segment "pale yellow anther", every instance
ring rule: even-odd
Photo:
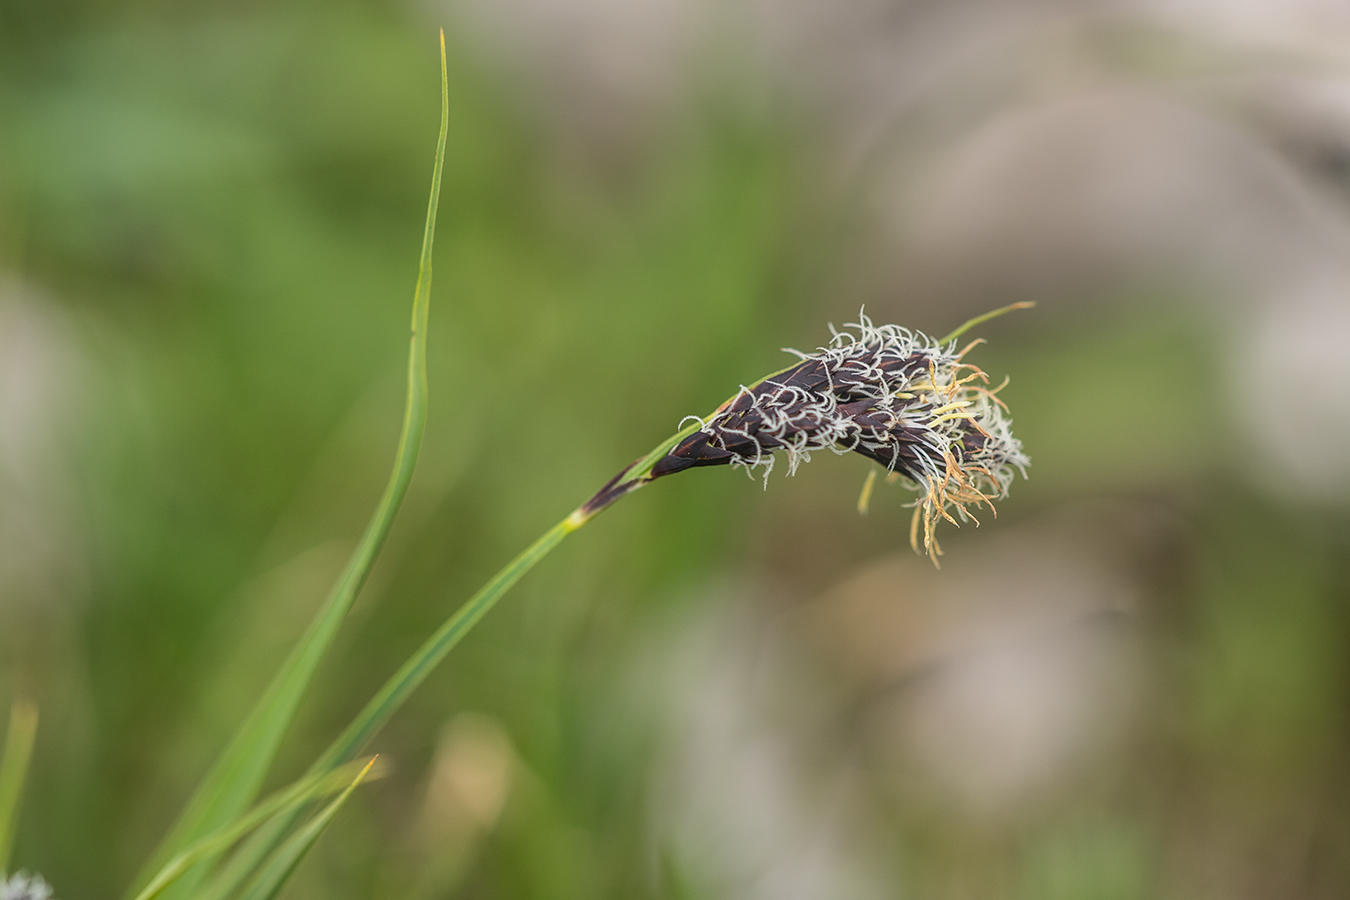
[[[857,508],[860,515],[866,515],[868,511],[873,490],[877,477],[877,468],[870,468],[858,500]]]

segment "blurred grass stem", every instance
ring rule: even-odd
[[[300,862],[327,828],[355,789],[370,771],[375,762],[373,757],[356,775],[338,797],[297,831],[268,858],[242,895],[241,900],[272,900],[281,890]]]
[[[303,778],[256,805],[251,811],[231,824],[197,841],[176,855],[134,900],[154,900],[158,897],[195,865],[219,855],[254,829],[275,816],[289,813],[314,799],[336,791],[347,789],[353,782],[353,768],[356,782],[363,778],[376,760],[372,759],[363,763],[357,763],[337,769],[325,775]]]
[[[306,778],[319,777],[361,751],[462,638],[471,630],[507,591],[563,540],[617,499],[647,484],[652,467],[685,437],[700,427],[693,423],[670,437],[622,472],[611,483],[538,538],[497,573],[467,601],[405,662],[326,751],[312,764]],[[206,900],[222,900],[233,895],[293,824],[296,812],[278,816],[256,831],[223,869],[205,896]]]
[[[35,739],[38,722],[38,707],[30,701],[21,698],[13,703],[3,756],[0,760],[0,875],[7,873],[22,793]]]

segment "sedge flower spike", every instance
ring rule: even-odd
[[[780,452],[785,456],[790,475],[817,450],[860,453],[881,465],[893,480],[903,480],[918,490],[911,530],[911,542],[918,551],[921,531],[923,549],[935,560],[941,551],[933,533],[939,521],[977,521],[973,511],[1005,496],[1017,472],[1024,476],[1029,460],[1012,431],[1006,407],[982,370],[962,360],[978,340],[957,351],[955,341],[942,342],[896,325],[875,325],[864,314],[844,332],[834,331],[829,345],[809,354],[793,351],[802,361],[739,392],[706,419],[696,417],[699,428],[683,438],[651,467],[643,482],[697,466],[733,465],[751,472],[761,468],[766,482]],[[870,478],[860,508],[865,507]]]

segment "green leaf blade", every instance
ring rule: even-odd
[[[311,766],[309,773],[313,778],[329,771],[357,752],[375,735],[458,642],[518,580],[570,533],[580,527],[581,523],[571,516],[553,527],[514,559],[451,616],[387,682],[350,725]],[[204,900],[225,900],[280,842],[294,817],[279,816],[254,833],[223,869]]]
[[[412,313],[406,403],[395,463],[385,490],[355,551],[324,603],[277,675],[201,784],[136,882],[145,885],[164,865],[192,843],[235,820],[256,798],[281,742],[314,675],[381,552],[412,477],[425,428],[427,409],[426,345],[432,273],[432,254],[448,128],[448,82],[443,33],[441,39],[441,119]],[[201,873],[181,879],[170,896],[184,896],[200,879]]]
[[[164,866],[135,900],[154,900],[166,891],[194,866],[219,856],[250,832],[270,819],[289,816],[305,804],[324,795],[343,789],[353,781],[353,769],[357,770],[357,778],[364,777],[373,763],[373,759],[360,764],[344,767],[326,775],[307,776],[261,802],[234,822],[200,839],[179,853]]]
[[[374,763],[373,758],[339,796],[283,843],[262,865],[253,879],[241,894],[241,900],[272,900],[279,892],[304,857],[331,823],[333,819]]]

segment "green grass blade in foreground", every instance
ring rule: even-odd
[[[310,775],[321,775],[357,752],[376,734],[467,632],[485,615],[506,592],[569,534],[581,527],[601,510],[589,510],[585,504],[549,530],[510,562],[451,616],[386,683],[348,727],[311,766]],[[223,900],[233,896],[238,887],[280,843],[291,823],[291,818],[279,816],[253,834],[223,868],[202,900]],[[698,426],[692,424],[668,438],[626,470],[622,477],[642,483],[658,460]]]
[[[383,686],[351,724],[315,763],[316,769],[325,770],[340,763],[363,746],[373,737],[459,641],[495,604],[516,582],[584,521],[570,516],[549,530],[515,558],[457,610]]]
[[[200,786],[138,881],[143,884],[165,862],[201,836],[235,819],[255,798],[303,694],[373,566],[408,488],[424,431],[427,403],[426,368],[426,338],[432,271],[432,250],[448,125],[448,87],[443,36],[441,44],[441,120],[413,307],[405,413],[394,468],[384,493],[359,544],[322,608],[241,728]]]
[[[299,829],[265,861],[254,878],[241,894],[241,900],[271,900],[276,896],[301,860],[326,829],[342,806],[367,773],[375,760],[371,760],[342,793],[317,815]]]
[[[219,856],[250,832],[274,816],[288,816],[308,802],[347,787],[358,773],[362,775],[369,769],[370,760],[351,764],[324,775],[308,776],[261,802],[233,823],[202,838],[180,852],[155,876],[135,900],[153,900],[169,888],[194,866]]]
[[[570,515],[544,534],[500,571],[433,634],[384,686],[343,733],[312,765],[309,775],[317,776],[332,769],[373,737],[455,645],[518,580],[554,548],[564,537],[585,523]],[[203,900],[224,900],[235,895],[235,890],[279,843],[294,818],[279,816],[256,831],[226,864],[205,896]]]
[[[446,621],[386,683],[348,727],[311,766],[310,773],[317,774],[329,770],[357,752],[376,734],[467,632],[485,615],[506,592],[569,534],[581,527],[602,509],[584,505],[546,532],[496,574]],[[279,818],[254,834],[223,870],[207,900],[223,900],[279,841],[290,823]],[[697,430],[698,425],[689,425],[666,439],[624,471],[617,481],[635,483],[635,488],[645,484],[654,465],[685,437]]]
[[[12,708],[3,757],[0,761],[0,874],[7,872],[21,798],[35,738],[38,721],[38,709],[33,703],[21,699],[15,701]]]

